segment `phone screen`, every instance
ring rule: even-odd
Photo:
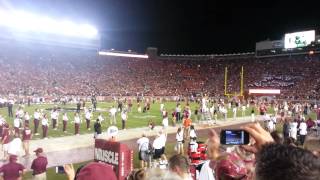
[[[64,168],[63,166],[57,166],[56,169],[56,173],[63,174],[65,173]]]
[[[249,135],[246,131],[242,130],[225,130],[221,131],[221,140],[220,140],[222,144],[229,145],[241,145],[248,144],[249,142]]]

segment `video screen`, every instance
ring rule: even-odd
[[[225,130],[226,136],[225,135],[226,139],[226,145],[235,145],[244,144],[244,131],[238,130],[233,131],[229,130],[227,130],[226,132]]]
[[[308,46],[311,42],[315,40],[315,31],[313,30],[309,31],[306,31],[293,33],[285,34],[285,48],[296,48]]]

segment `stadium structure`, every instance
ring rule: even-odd
[[[117,95],[132,96],[139,94],[150,96],[197,96],[205,94],[212,96],[222,96],[226,95],[249,96],[249,89],[276,89],[281,90],[280,94],[276,93],[279,98],[310,99],[318,99],[320,73],[318,69],[319,59],[319,37],[316,30],[285,34],[282,40],[257,42],[255,52],[224,54],[194,55],[164,54],[158,55],[157,48],[148,48],[145,54],[140,54],[130,51],[103,50],[100,46],[100,39],[98,30],[87,24],[75,23],[47,18],[38,18],[34,15],[19,11],[12,13],[0,13],[1,34],[0,53],[1,83],[0,92],[3,96],[11,94],[23,96],[45,96],[50,97],[69,96],[88,96],[94,94],[101,96],[113,96]],[[23,22],[19,20],[22,15],[30,19]]]

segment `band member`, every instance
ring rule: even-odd
[[[78,113],[75,113],[74,121],[75,127],[75,135],[79,135],[79,130],[81,121],[80,117]]]
[[[52,124],[52,128],[55,130],[57,130],[57,126],[58,112],[56,109],[55,107],[51,113]]]
[[[11,139],[10,136],[10,132],[9,125],[10,124],[6,123],[3,125],[3,129],[1,141],[4,154],[3,159],[7,159],[8,153],[8,149],[9,143]]]
[[[87,110],[85,114],[86,122],[87,130],[91,130],[90,127],[90,122],[92,115],[91,110]]]
[[[23,132],[22,130],[22,134],[23,148],[25,152],[25,156],[29,156],[29,142],[32,137],[32,133],[29,127],[27,126],[25,126]]]
[[[40,118],[40,114],[39,109],[36,109],[34,113],[34,133],[35,135],[39,135],[38,130]]]
[[[28,112],[25,112],[24,119],[24,126],[28,126],[29,127],[30,120],[30,116]]]
[[[48,128],[49,125],[48,120],[46,114],[44,114],[41,122],[42,123],[42,127],[43,137],[45,139],[49,139],[47,138]]]
[[[122,111],[124,112],[121,112],[122,126],[122,129],[125,130],[126,128],[127,115],[126,111]]]
[[[6,123],[5,119],[0,115],[0,137],[2,137],[2,134],[4,126]]]
[[[19,120],[18,115],[16,115],[16,118],[14,120],[14,135],[16,136],[20,136],[20,129],[19,131],[20,125],[20,118]]]
[[[66,131],[68,119],[67,113],[64,113],[63,118],[63,132],[65,133],[68,131]]]

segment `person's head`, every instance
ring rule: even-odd
[[[191,125],[190,128],[192,130],[194,130],[194,125]]]
[[[169,170],[177,174],[181,177],[185,177],[189,172],[189,163],[188,159],[185,156],[179,154],[172,156],[169,160],[168,165],[169,163]]]
[[[9,158],[9,162],[16,162],[18,159],[17,155],[10,155]]]
[[[177,133],[180,133],[181,131],[181,127],[179,127],[177,131]]]
[[[301,148],[286,145],[276,144],[267,144],[260,150],[256,157],[256,180],[292,180],[318,180],[320,176],[320,159],[310,152]]]
[[[136,169],[132,171],[129,175],[127,179],[130,180],[144,180],[146,175],[146,173],[144,169]]]
[[[284,144],[287,145],[295,146],[295,139],[291,137],[286,138],[284,140]]]
[[[314,139],[310,138],[311,139],[307,139],[304,143],[303,148],[312,152],[317,156],[320,157],[320,143],[318,139]]]
[[[82,167],[77,172],[75,176],[75,180],[79,180],[96,179],[115,180],[117,179],[115,174],[111,166],[107,164],[95,162],[90,162],[90,163]]]
[[[275,142],[281,144],[285,143],[284,142],[284,139],[282,134],[277,132],[278,131],[274,131],[270,133],[272,134],[271,135]]]
[[[38,156],[42,154],[43,153],[43,149],[42,148],[38,148],[34,151],[36,154],[36,156]]]
[[[100,121],[98,117],[96,120],[97,123],[100,123]]]

